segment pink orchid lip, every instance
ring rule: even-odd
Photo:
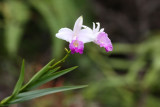
[[[112,51],[113,49],[113,48],[112,44],[109,45],[105,47],[106,52]]]
[[[76,39],[77,40],[72,40],[72,41],[69,45],[70,51],[71,49],[71,54],[74,54],[75,52],[78,53],[83,54],[84,44],[83,42]]]
[[[108,52],[113,50],[113,47],[111,41],[108,37],[108,34],[104,32],[100,32],[98,35],[96,41],[94,42],[100,46],[100,47],[104,47],[107,53]]]

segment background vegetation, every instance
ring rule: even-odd
[[[91,43],[85,45],[84,55],[75,54],[69,57],[69,58],[62,67],[67,68],[76,65],[80,66],[78,69],[58,79],[43,86],[44,87],[61,86],[65,84],[89,84],[89,87],[81,90],[55,94],[43,97],[24,103],[17,105],[13,105],[13,107],[160,107],[160,86],[159,82],[160,74],[160,48],[159,50],[160,42],[160,1],[158,0],[1,0],[0,3],[0,80],[0,100],[10,94],[19,74],[22,58],[25,58],[27,63],[26,68],[26,78],[28,78],[37,71],[51,59],[55,57],[59,59],[65,54],[64,47],[69,47],[67,42],[57,39],[55,35],[61,27],[68,27],[72,28],[75,21],[80,15],[83,15],[84,21],[88,26],[92,26],[92,22],[100,22],[102,27],[104,27],[114,45],[114,52],[107,53],[96,45]]]

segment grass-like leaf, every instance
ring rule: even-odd
[[[25,61],[23,60],[21,68],[21,72],[19,78],[19,80],[17,82],[13,92],[12,95],[14,95],[18,94],[19,91],[22,86],[22,85],[24,81],[24,74],[25,70],[24,65],[25,67],[24,63],[25,65]]]
[[[13,91],[12,95],[6,98],[1,101],[1,104],[4,104],[10,100],[19,93],[20,90],[24,81],[24,65],[25,61],[24,60],[22,61],[21,72],[19,78],[17,82]]]
[[[34,83],[29,85],[27,89],[28,90],[29,88],[29,90],[40,86],[43,85],[43,84],[48,82],[61,76],[77,68],[79,66],[74,66],[76,67],[73,67],[60,71],[57,72],[43,77],[39,79],[39,80]]]
[[[53,69],[50,70],[43,75],[41,76],[43,77],[50,76],[48,75],[52,74],[60,69],[62,67],[58,66],[60,67],[57,67]]]
[[[21,88],[21,92],[22,91],[30,84],[34,82],[39,79],[42,75],[50,69],[50,65],[53,63],[54,59],[52,60],[46,65],[38,72],[32,77],[28,83]]]
[[[88,85],[83,85],[79,86],[67,86],[54,88],[50,88],[37,90],[28,92],[21,93],[18,95],[17,96],[15,99],[15,100],[9,102],[8,104],[11,104],[23,102],[29,100],[43,96],[50,94],[51,94],[64,91],[76,89],[83,88],[87,86]]]

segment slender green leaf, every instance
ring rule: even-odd
[[[25,67],[24,69],[25,64],[24,66],[25,62],[24,60],[22,61],[21,72],[19,78],[19,80],[17,82],[13,92],[12,95],[14,95],[18,94],[19,91],[22,86],[22,85],[24,81],[24,75]]]
[[[30,84],[34,82],[40,78],[43,74],[49,70],[52,63],[53,63],[54,59],[52,60],[39,71],[34,75],[26,85],[21,88],[21,92],[22,91]]]
[[[27,90],[30,89],[32,89],[40,86],[43,85],[43,84],[48,82],[61,76],[77,68],[79,66],[74,66],[76,67],[73,67],[60,71],[50,75],[48,75],[39,79],[39,80],[34,83],[29,85],[27,88]]]
[[[43,75],[42,78],[50,75],[59,70],[61,67],[57,67],[55,68],[50,70]]]
[[[50,94],[51,94],[64,91],[76,89],[83,88],[87,86],[88,85],[83,85],[79,86],[67,86],[54,88],[50,88],[37,90],[28,92],[21,93],[18,95],[17,96],[15,99],[15,100],[9,102],[8,104],[12,104],[21,102],[29,100],[43,96]]]
[[[25,61],[24,60],[22,61],[21,72],[19,78],[16,84],[13,92],[11,96],[8,97],[1,101],[1,104],[5,104],[6,103],[10,100],[16,95],[20,92],[19,91],[21,88],[24,81],[24,65]]]
[[[3,105],[8,102],[12,97],[13,99],[13,96],[11,96],[4,98],[0,103],[0,105]],[[2,106],[0,106],[0,107],[1,107]]]

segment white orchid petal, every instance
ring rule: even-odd
[[[86,26],[85,29],[86,30],[90,31],[88,32],[93,32],[91,28]],[[84,30],[83,28],[82,30]]]
[[[89,28],[85,28],[87,29],[83,29],[79,32],[78,39],[78,40],[83,42],[84,43],[90,42],[94,40],[93,35],[93,33],[91,29]]]
[[[74,26],[73,31],[76,36],[77,32],[78,34],[81,29],[83,22],[83,17],[81,15],[76,21]]]
[[[100,23],[99,22],[95,23],[97,24],[96,32],[98,32],[100,28]]]
[[[84,25],[82,25],[82,28],[87,29],[85,28],[90,28],[88,26]]]
[[[61,28],[57,34],[56,33],[56,37],[67,41],[70,42],[72,41],[73,35],[73,31],[71,29],[67,28]]]
[[[93,32],[95,29],[95,23],[93,21]]]
[[[104,28],[100,29],[100,32],[103,32],[104,30]]]

